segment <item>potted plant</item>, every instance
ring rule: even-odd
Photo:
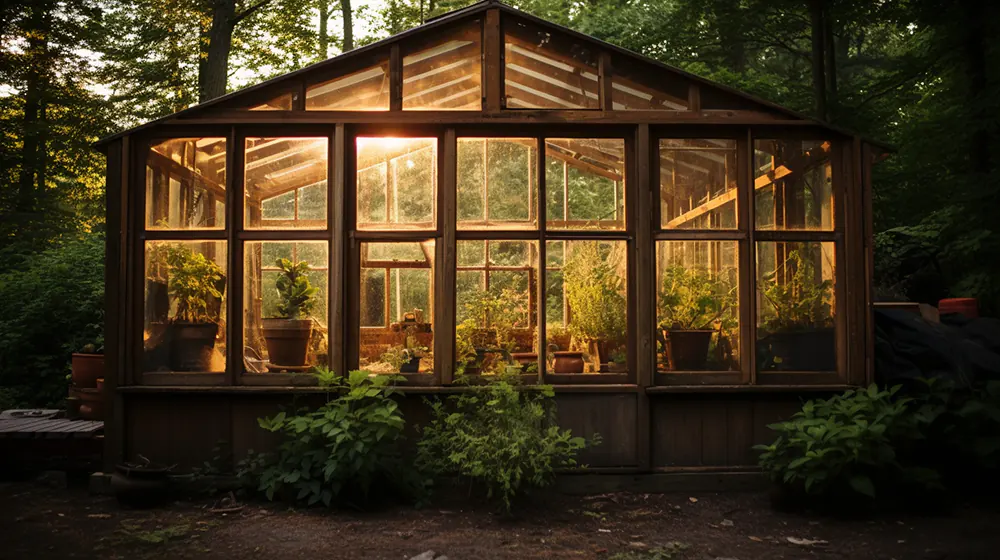
[[[491,290],[477,294],[470,302],[466,303],[467,318],[456,327],[456,356],[459,374],[473,375],[481,373],[485,363],[489,366],[502,366],[516,362],[525,370],[531,362],[537,361],[537,353],[529,352],[514,353],[517,347],[515,331],[519,329],[527,329],[529,321],[526,295],[522,292],[508,287],[501,290]],[[500,361],[494,360],[492,364],[488,358],[490,354],[501,356]]]
[[[591,355],[596,357],[598,368],[607,371],[612,355],[624,346],[627,331],[626,320],[626,298],[623,278],[612,264],[613,259],[602,251],[598,241],[579,242],[567,260],[563,270],[565,291],[571,318],[568,328],[574,340],[588,350]],[[582,373],[582,367],[572,373]],[[560,355],[558,351],[555,355],[558,362]],[[574,369],[578,368],[574,359]]]
[[[281,271],[276,281],[276,290],[279,300],[277,308],[279,316],[262,320],[262,332],[268,352],[269,369],[274,370],[285,368],[302,368],[307,366],[308,351],[313,329],[313,322],[309,314],[314,305],[317,288],[311,286],[308,278],[309,264],[305,261],[294,262],[288,259],[280,258],[275,263]]]
[[[736,287],[726,280],[723,275],[716,275],[703,268],[690,268],[678,265],[671,265],[662,272],[658,304],[659,333],[669,369],[677,371],[697,371],[705,369],[713,334],[722,331],[736,298]]]
[[[757,345],[757,362],[760,369],[795,371],[832,371],[836,369],[835,340],[832,306],[833,281],[828,279],[818,282],[814,263],[818,252],[814,250],[798,249],[789,252],[783,267],[766,277],[762,297],[768,304],[761,309],[762,320]]]
[[[205,371],[209,369],[219,327],[221,305],[226,279],[221,267],[204,255],[181,245],[170,246],[165,256],[168,272],[168,292],[173,304],[173,310],[168,323],[171,368],[176,371]]]
[[[103,350],[103,336],[98,336],[93,343],[85,344],[79,352],[71,354],[71,378],[73,386],[77,388],[96,388],[97,380],[104,377],[105,369],[105,360]]]

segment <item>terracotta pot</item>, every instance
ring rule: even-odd
[[[163,504],[168,500],[170,487],[169,469],[165,467],[144,467],[138,468],[125,465],[118,465],[111,478],[111,488],[119,503],[126,506],[137,508],[146,508],[155,507]]]
[[[104,378],[98,378],[96,384],[96,388],[99,393],[103,392],[104,384]]]
[[[537,353],[533,352],[516,352],[510,354],[511,358],[517,362],[521,366],[522,372],[526,372],[530,366],[537,363],[538,357]]]
[[[182,372],[193,371],[208,371],[211,366],[211,361],[219,326],[215,323],[195,323],[178,321],[168,324],[171,351],[169,355],[171,370]]]
[[[575,351],[558,351],[554,353],[554,361],[553,368],[555,373],[583,373],[584,367],[583,353]]]
[[[666,346],[670,369],[674,371],[700,371],[705,369],[713,330],[679,330],[667,329],[665,333]]]
[[[102,393],[96,388],[85,389],[77,388],[71,388],[71,396],[77,399],[76,413],[78,418],[88,420],[103,420],[103,410],[104,406]]]
[[[299,319],[295,320],[271,318],[273,319],[263,319],[262,331],[268,353],[268,361],[272,366],[271,370],[280,366],[299,367],[307,365],[308,350],[313,324],[312,319]]]
[[[95,388],[98,378],[104,377],[105,371],[105,359],[103,354],[94,354],[74,353],[71,358],[72,378],[73,386],[81,388]]]
[[[977,298],[950,298],[940,300],[938,306],[940,315],[951,314],[960,314],[970,319],[979,318]]]

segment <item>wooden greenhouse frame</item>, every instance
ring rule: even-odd
[[[106,354],[108,399],[107,466],[139,455],[188,468],[219,454],[233,459],[274,444],[255,422],[295,396],[322,398],[310,375],[295,371],[270,371],[249,357],[247,332],[260,322],[265,250],[319,251],[323,295],[321,356],[340,374],[369,362],[363,345],[395,341],[402,299],[426,298],[423,342],[433,357],[403,381],[407,416],[417,422],[425,415],[418,395],[456,392],[456,356],[456,275],[484,278],[504,270],[526,277],[528,319],[521,336],[531,336],[541,373],[525,370],[524,379],[555,385],[561,424],[583,434],[600,432],[605,442],[582,457],[591,473],[738,472],[755,464],[752,445],[768,440],[767,424],[790,415],[805,397],[870,383],[873,368],[871,166],[889,147],[489,0],[447,14],[409,31],[104,139],[98,145],[107,156]],[[625,367],[605,371],[600,358],[590,374],[556,373],[549,367],[554,316],[570,326],[574,313],[557,300],[547,318],[559,257],[586,239],[615,248],[622,283]],[[165,292],[155,297],[156,247],[185,244],[222,269],[219,345],[209,372],[148,365],[158,326],[173,310]],[[733,280],[726,344],[737,346],[716,366],[683,372],[657,309],[663,272],[659,251],[686,267],[725,261]],[[823,290],[817,305],[826,306],[832,368],[800,372],[763,359],[760,327],[770,286],[787,287],[800,269],[786,270],[789,259],[810,247],[818,250],[809,271]],[[509,196],[502,204],[522,204],[520,221],[492,223],[489,142],[525,156],[526,196]],[[491,240],[530,247],[531,258],[514,264],[459,265],[459,243]],[[482,163],[481,217],[463,223],[458,207],[466,175],[477,172]],[[579,209],[598,198],[578,190],[585,180],[611,186],[611,210],[596,218]],[[409,243],[424,253],[410,263],[373,257],[367,247]],[[484,139],[481,161],[462,166],[463,139]],[[402,293],[403,276],[427,279],[427,292]],[[417,163],[406,147],[416,137],[428,151]],[[720,349],[724,326],[712,326],[715,347]],[[381,271],[362,282],[362,269]],[[362,321],[383,325],[369,333]],[[368,137],[381,152],[369,154]]]

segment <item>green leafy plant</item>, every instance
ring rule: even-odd
[[[626,299],[623,279],[597,241],[584,241],[575,245],[563,268],[565,292],[573,318],[568,327],[572,336],[584,343],[603,341],[611,343],[623,343],[626,332]]]
[[[704,268],[690,268],[679,265],[673,265],[666,268],[662,273],[658,304],[658,316],[661,329],[697,330],[711,329],[717,321],[730,322],[734,327],[736,321],[730,312],[736,302],[736,286],[726,280],[723,275],[713,274]]]
[[[250,472],[258,490],[271,500],[281,495],[311,504],[321,503],[328,506],[336,501],[360,506],[368,501],[372,488],[392,487],[401,492],[414,495],[420,484],[402,464],[399,451],[405,425],[403,416],[392,396],[397,391],[392,384],[400,378],[395,376],[371,375],[365,371],[353,371],[344,379],[329,370],[322,368],[316,372],[318,382],[329,390],[326,404],[312,410],[304,408],[292,415],[282,411],[275,416],[257,420],[262,429],[283,435],[283,440],[275,454],[258,459],[244,469],[244,478]]]
[[[295,320],[308,315],[315,304],[315,297],[318,289],[311,286],[308,276],[309,266],[306,261],[295,262],[284,258],[279,258],[275,264],[282,270],[276,281],[276,289],[279,297],[278,312],[281,318]]]
[[[169,273],[168,292],[176,304],[173,320],[194,323],[214,323],[219,321],[219,309],[213,304],[213,300],[221,300],[225,282],[225,278],[221,267],[204,255],[182,245],[170,245],[166,251],[165,260]]]
[[[771,445],[759,445],[754,448],[762,452],[758,461],[771,480],[808,495],[847,501],[846,496],[862,496],[868,499],[876,498],[876,485],[914,484],[925,489],[939,488],[939,477],[933,469],[902,464],[897,457],[897,448],[912,439],[921,437],[914,424],[915,419],[910,408],[911,398],[897,396],[900,386],[884,391],[873,385],[866,390],[850,390],[826,400],[810,400],[788,421],[770,425],[779,435]]]
[[[499,375],[483,385],[470,386],[468,391],[448,397],[445,401],[431,401],[431,420],[423,429],[423,435],[418,444],[417,464],[420,469],[437,475],[466,477],[485,486],[487,497],[498,500],[502,510],[509,513],[514,499],[530,487],[538,488],[551,484],[557,468],[577,466],[576,454],[589,445],[598,445],[601,439],[597,434],[589,441],[559,427],[555,422],[554,392],[550,386],[519,387],[516,376]]]
[[[498,290],[491,290],[475,294],[470,301],[465,303],[466,317],[456,328],[456,357],[460,374],[478,359],[478,350],[494,349],[509,353],[515,350],[516,344],[513,333],[518,329],[526,329],[530,325],[527,296],[525,292],[509,288]]]
[[[833,326],[832,305],[833,280],[816,281],[814,258],[818,250],[801,248],[789,252],[785,264],[766,277],[763,283],[766,287],[762,293],[769,305],[761,309],[764,317],[763,330],[769,332],[788,332]],[[786,275],[783,281],[779,281],[779,272],[791,271],[791,275]]]

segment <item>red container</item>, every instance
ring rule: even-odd
[[[950,298],[940,300],[938,307],[940,315],[951,314],[960,314],[968,318],[973,319],[979,317],[978,308],[978,301],[974,298]]]

